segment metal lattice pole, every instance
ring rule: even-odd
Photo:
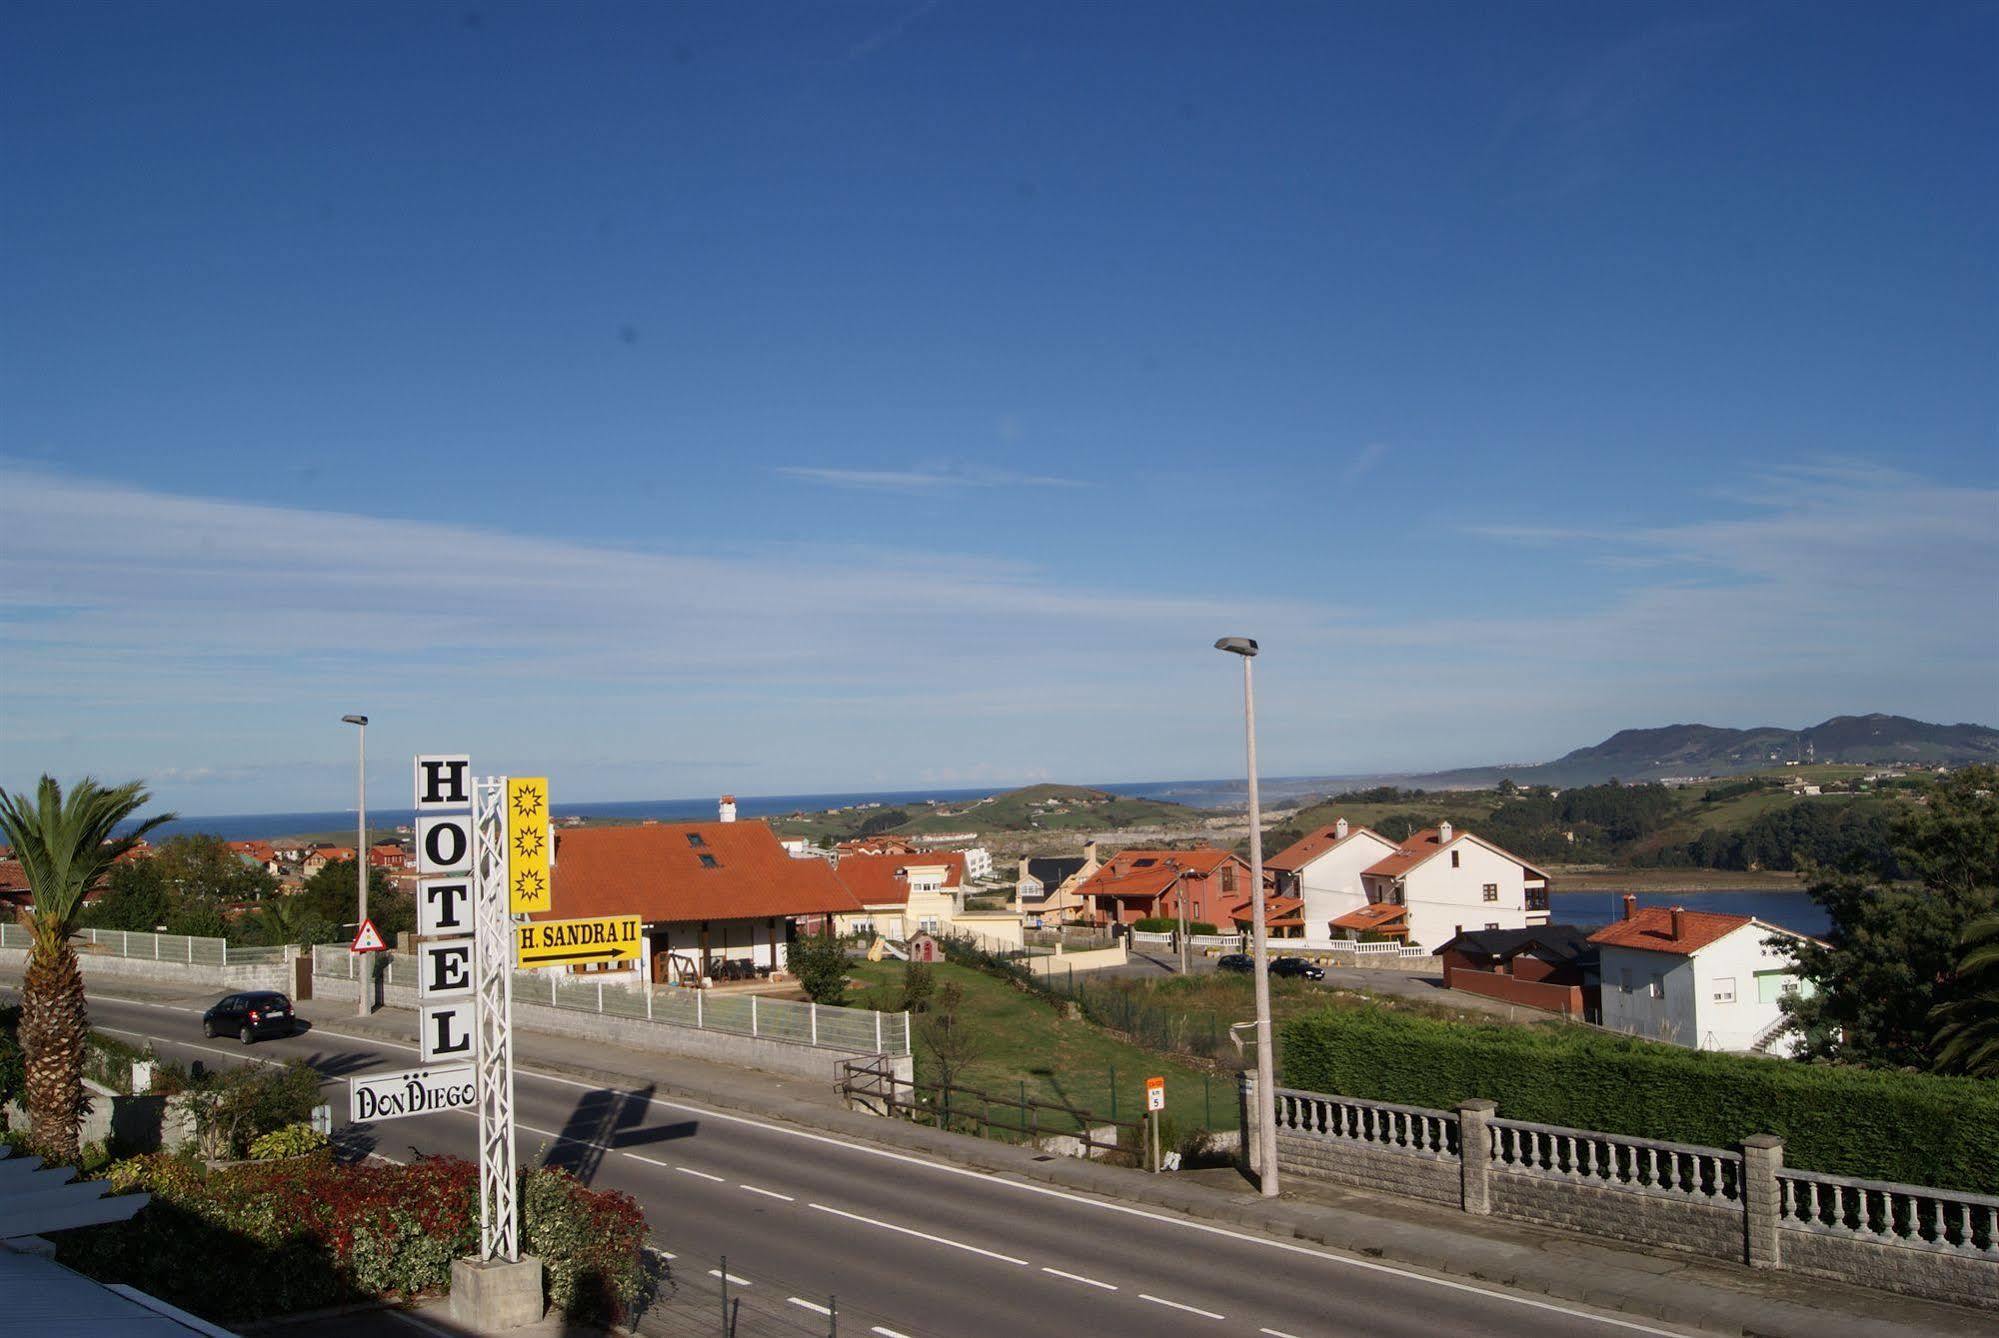
[[[511,1008],[513,947],[507,884],[507,782],[503,776],[475,780],[473,790],[476,1038],[476,1091],[478,1108],[481,1258],[513,1262],[519,1259]]]

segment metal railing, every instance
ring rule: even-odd
[[[1738,1204],[1742,1198],[1742,1154],[1713,1148],[1496,1118],[1491,1121],[1493,1170],[1670,1196],[1688,1201]]]
[[[1968,1193],[1843,1177],[1785,1167],[1779,1170],[1779,1228],[1816,1232],[1882,1245],[1930,1249],[1972,1259],[1999,1260],[1999,1198]]]
[[[1455,1113],[1396,1104],[1278,1087],[1274,1096],[1277,1132],[1372,1145],[1386,1150],[1452,1160],[1459,1159],[1459,1119]]]
[[[1121,1145],[1134,1150],[1144,1148],[1143,1121],[1106,1116],[1059,1101],[1031,1099],[1025,1095],[999,1094],[968,1086],[899,1078],[881,1060],[851,1060],[842,1062],[839,1090],[849,1101],[890,1117],[930,1123],[943,1130],[968,1125],[979,1136],[1040,1146],[1049,1139],[1072,1140],[1086,1158],[1117,1153]]]
[[[515,972],[512,991],[517,1002],[597,1014],[841,1050],[898,1056],[910,1053],[909,1014],[832,1006],[747,993],[666,985],[633,984],[550,970]],[[318,945],[314,950],[314,976],[351,980],[359,979],[358,955],[336,945]],[[394,952],[381,954],[380,979],[387,986],[416,988],[414,961]]]
[[[268,963],[285,960],[285,946],[233,945],[220,938],[110,929],[82,929],[72,936],[71,943],[79,953],[199,965],[225,966]],[[17,923],[0,923],[0,948],[29,948],[34,940],[31,931]]]

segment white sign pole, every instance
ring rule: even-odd
[[[507,782],[503,776],[478,779],[473,785],[473,910],[477,948],[474,957],[477,1043],[476,1056],[480,1165],[481,1259],[519,1260],[511,1007],[513,953],[512,926],[508,913]]]

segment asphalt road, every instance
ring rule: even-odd
[[[1674,1333],[1671,1327],[1615,1318],[1538,1297],[1416,1274],[1363,1259],[1010,1180],[724,1112],[654,1098],[644,1085],[618,1091],[522,1071],[516,1080],[521,1164],[560,1163],[597,1187],[625,1190],[643,1203],[655,1242],[687,1285],[716,1288],[719,1258],[773,1314],[795,1314],[799,1332],[825,1331],[815,1305],[837,1296],[842,1332],[893,1335],[1134,1335],[1192,1334],[1482,1336]],[[332,1079],[415,1065],[414,1049],[338,1033],[337,1025],[249,1046],[201,1037],[198,1007],[122,1002],[93,994],[92,1026],[129,1039],[145,1037],[165,1056],[211,1064],[304,1057]],[[327,1089],[340,1138],[399,1161],[419,1152],[475,1157],[473,1116],[441,1113],[366,1126],[347,1125],[344,1083]],[[778,1331],[744,1322],[740,1333]]]

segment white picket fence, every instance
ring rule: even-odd
[[[77,952],[198,965],[244,965],[283,961],[286,949],[281,946],[230,945],[225,939],[109,929],[81,929],[70,939]],[[34,935],[25,927],[15,923],[0,923],[0,948],[31,948]]]
[[[720,990],[692,989],[668,985],[631,985],[551,970],[514,972],[513,993],[516,1001],[563,1009],[849,1051],[897,1056],[910,1054],[910,1021],[907,1013],[841,1007]],[[314,950],[314,977],[354,980],[359,975],[359,956],[338,945],[318,945]],[[385,952],[378,976],[388,986],[414,989],[418,983],[414,959]]]

